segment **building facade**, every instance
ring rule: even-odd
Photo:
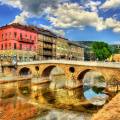
[[[68,41],[70,42],[68,42],[69,48],[69,54],[68,52],[69,59],[74,60],[84,60],[84,48],[78,44],[73,42]]]
[[[6,59],[10,58],[14,56],[17,56],[17,60],[20,61],[31,61],[36,59],[36,54],[37,56],[36,52],[37,46],[37,33],[29,27],[28,26],[24,26],[19,24],[10,24],[12,25],[7,25],[0,28],[0,56],[4,57]]]
[[[69,49],[68,40],[62,37],[58,37],[56,43],[56,58],[59,59],[68,59],[69,57]]]
[[[24,61],[24,62],[36,60],[57,59],[84,60],[84,47],[83,49],[80,45],[73,42],[71,42],[67,39],[62,37],[59,37],[55,34],[50,31],[45,29],[32,26],[21,25],[17,23],[12,23],[14,24],[4,26],[0,28],[0,59],[4,59],[8,61],[9,59],[13,59],[14,55],[18,59],[16,60],[21,62]]]
[[[38,60],[51,59],[55,59],[56,57],[56,42],[57,36],[51,32],[50,31],[39,28],[37,28],[38,36],[38,38],[37,47],[38,45],[37,49],[38,47],[37,52]]]

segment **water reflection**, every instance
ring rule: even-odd
[[[39,117],[33,120],[74,120],[72,119],[77,120],[90,120],[90,119],[92,115],[91,114],[83,113],[79,113],[71,111],[62,110],[58,110],[55,109],[51,110],[42,116]]]
[[[83,81],[84,95],[86,99],[90,101],[93,105],[99,105],[97,106],[105,104],[106,101],[108,97],[107,95],[103,93],[104,90],[106,86],[106,83],[104,78],[101,73],[94,71],[89,71],[84,77]]]

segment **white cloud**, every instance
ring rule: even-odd
[[[57,7],[57,5],[63,2],[67,2],[71,0],[0,0],[0,4],[5,4],[13,7],[18,8],[24,11],[26,11],[34,15],[39,15],[43,13],[41,12],[44,12],[48,7],[52,7],[53,8]]]
[[[107,29],[113,29],[114,32],[120,32],[120,21],[118,21],[112,18],[103,19],[101,16],[100,18],[97,12],[95,12],[85,11],[82,7],[75,3],[68,4],[66,3],[62,5],[61,5],[56,9],[51,9],[50,14],[48,17],[48,18],[51,22],[53,26],[60,28],[69,28],[74,27],[81,28],[81,27],[83,28],[87,26],[95,27],[97,31],[101,31]]]
[[[66,28],[73,27],[88,26],[92,26],[97,27],[100,23],[102,26],[102,18],[100,18],[96,12],[92,12],[86,11],[80,6],[78,4],[74,3],[69,4],[65,3],[65,4],[59,6],[58,9],[52,9],[51,12],[52,16],[48,16],[48,18],[52,23],[55,27]]]
[[[90,8],[92,10],[90,11],[97,12],[98,12],[98,7],[100,6],[101,2],[99,1],[94,2],[96,1],[90,1],[92,0],[88,1],[85,5],[86,8]]]
[[[20,0],[0,0],[1,5],[2,4],[5,4],[13,7],[16,8],[22,9],[22,4],[21,4]]]
[[[22,14],[21,12],[19,16],[18,14],[12,22],[13,23],[15,23],[26,24],[26,20],[29,16],[29,13],[25,11],[22,12]]]
[[[107,9],[120,7],[120,0],[106,0],[105,3],[100,7],[106,9]]]
[[[85,8],[76,3],[65,3],[72,0],[31,0],[0,0],[0,4],[4,4],[17,8],[21,9],[22,12],[21,12],[19,16],[18,14],[12,22],[25,24],[26,23],[26,19],[35,16],[39,16],[43,13],[44,13],[48,14],[47,18],[48,18],[52,25],[53,26],[48,28],[54,31],[54,32],[59,31],[57,32],[63,34],[64,34],[64,31],[62,29],[66,28],[75,27],[79,28],[82,30],[87,26],[95,27],[97,31],[100,31],[106,29],[113,29],[114,32],[120,32],[120,21],[118,21],[112,18],[108,18],[104,20],[103,18],[98,15],[98,8],[101,4],[101,2],[99,1],[95,1],[91,0],[87,2],[86,7],[90,8],[92,10],[90,11],[85,10]],[[103,8],[111,8],[120,6],[120,0],[106,0],[106,2],[100,7]],[[62,2],[63,2],[63,4],[59,4]],[[58,28],[62,28],[60,29],[58,30]],[[56,27],[57,29],[57,30],[55,29]]]
[[[65,35],[65,32],[63,30],[59,29],[59,30],[54,28],[53,26],[49,26],[41,24],[39,24],[39,26],[45,29],[49,30],[54,33],[58,35],[63,36]]]

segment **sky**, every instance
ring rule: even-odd
[[[47,29],[61,36],[63,36],[73,41],[103,41],[112,44],[116,44],[120,43],[120,0],[0,0],[0,26],[3,26],[7,24],[16,23],[24,24],[29,25],[33,25]]]

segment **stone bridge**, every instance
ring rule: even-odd
[[[12,67],[8,66],[4,66],[4,74],[11,74],[15,75],[15,74],[19,76],[29,75],[36,76],[40,78],[45,77],[49,77],[53,68],[58,67],[62,69],[63,70],[67,80],[69,80],[73,78],[73,76],[75,80],[82,80],[86,73],[90,71],[94,71],[99,72],[102,74],[106,81],[108,81],[112,79],[115,79],[120,80],[120,63],[108,62],[91,62],[79,61],[61,60],[46,60],[42,61],[26,62],[18,63],[16,68],[13,69]]]

